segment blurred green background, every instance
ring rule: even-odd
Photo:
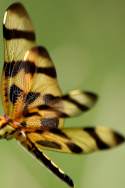
[[[121,0],[94,0],[79,0],[75,1],[71,0],[38,0],[34,1],[28,0],[22,0],[21,2],[25,5],[33,21],[37,34],[37,38],[38,44],[41,44],[47,47],[55,63],[57,69],[59,82],[64,92],[77,88],[94,91],[99,94],[100,98],[94,109],[87,113],[76,118],[69,119],[65,122],[65,126],[69,126],[102,125],[112,127],[122,133],[125,133],[125,1]],[[77,188],[125,188],[125,145],[113,150],[105,152],[100,152],[89,155],[74,156],[70,155],[62,154],[51,152],[46,152],[61,168],[73,178]],[[17,144],[15,140],[9,141],[1,140],[0,145],[0,188],[64,188],[68,187],[48,171],[44,166],[39,164],[36,159],[34,159]],[[2,20],[5,9],[15,1],[9,0],[0,0],[0,18],[1,32],[0,39],[1,43],[0,48],[1,53],[0,58],[2,69],[3,55],[2,28]]]

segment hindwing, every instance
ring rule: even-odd
[[[32,141],[39,150],[48,149],[61,152],[72,153],[78,153],[76,154],[83,153],[90,153],[98,150],[102,150],[109,149],[123,143],[124,139],[124,137],[118,133],[109,128],[103,127],[97,126],[99,127],[95,127],[75,128],[62,128],[64,129],[51,128],[47,130],[37,130],[32,133],[31,132],[27,133],[27,137]]]

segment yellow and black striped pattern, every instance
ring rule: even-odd
[[[2,78],[2,92],[3,104],[5,112],[8,116],[15,117],[15,114],[13,114],[13,111],[16,105],[16,103],[14,106],[11,100],[11,87],[16,84],[17,80],[21,83],[25,81],[27,76],[25,76],[23,71],[19,74],[18,70],[22,67],[24,66],[24,56],[27,50],[28,50],[32,47],[35,46],[35,35],[33,27],[30,19],[24,7],[19,3],[14,3],[16,4],[13,4],[6,10],[3,21],[3,28],[4,48],[4,64]],[[21,91],[17,89],[15,93],[19,93],[20,95],[19,91]],[[22,108],[23,104],[24,103],[20,104],[20,109]],[[27,86],[28,82],[23,89],[24,90]],[[19,109],[19,107],[17,111],[21,111]],[[17,114],[19,113],[21,112],[17,112]]]
[[[73,90],[68,93],[63,95],[58,83],[56,70],[53,62],[48,52],[45,47],[36,45],[36,39],[33,25],[27,12],[21,3],[14,3],[6,10],[3,21],[4,52],[4,64],[2,76],[2,98],[5,115],[0,117],[0,138],[10,139],[14,138],[18,141],[30,152],[57,176],[71,187],[75,187],[70,177],[57,167],[43,152],[44,149],[50,149],[50,150],[68,153],[82,154],[90,153],[99,150],[109,149],[118,145],[124,142],[124,136],[116,132],[111,129],[99,126],[95,127],[90,127],[88,126],[84,128],[63,128],[63,119],[79,115],[81,112],[85,112],[92,108],[97,101],[98,97],[95,93],[86,91]]]
[[[92,127],[78,128],[65,128],[61,129],[51,128],[47,130],[41,131],[43,130],[37,130],[32,133],[31,132],[27,133],[27,137],[33,142],[38,149],[42,150],[43,148],[62,152],[70,153],[74,153],[78,154],[83,153],[90,153],[99,150],[103,150],[108,149],[117,145],[118,144],[122,143],[124,140],[122,136],[116,132],[115,132],[110,129],[105,127],[97,126],[96,128]]]

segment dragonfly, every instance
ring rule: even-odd
[[[9,6],[5,12],[3,20],[4,59],[4,63],[1,82],[1,93],[4,115],[0,115],[0,138],[8,140],[13,139],[17,140],[20,144],[41,162],[59,178],[69,186],[74,187],[73,180],[65,173],[50,159],[44,154],[44,150],[49,150],[74,154],[84,154],[94,152],[100,150],[104,150],[112,148],[123,143],[125,139],[123,135],[107,127],[97,126],[88,126],[65,128],[64,125],[64,119],[76,116],[91,109],[95,104],[99,96],[93,92],[87,91],[82,91],[78,89],[73,90],[66,94],[63,94],[58,83],[56,70],[53,62],[47,50],[44,46],[37,46],[36,37],[33,25],[28,13],[22,4],[15,2]]]

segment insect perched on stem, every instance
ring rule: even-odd
[[[57,176],[71,187],[75,187],[70,177],[61,170],[43,153],[44,149],[48,149],[61,152],[81,154],[93,152],[99,150],[109,149],[124,142],[124,137],[118,133],[110,129],[99,126],[95,127],[73,128],[63,128],[63,119],[66,118],[75,116],[90,109],[94,105],[97,100],[97,95],[91,92],[76,90],[71,91],[67,94],[63,95],[58,85],[56,71],[53,63],[46,49],[42,46],[37,46],[33,27],[29,16],[21,3],[14,3],[6,10],[3,21],[4,52],[4,64],[2,76],[2,99],[5,115],[0,117],[0,138],[10,139],[14,138],[18,141],[31,153]]]

